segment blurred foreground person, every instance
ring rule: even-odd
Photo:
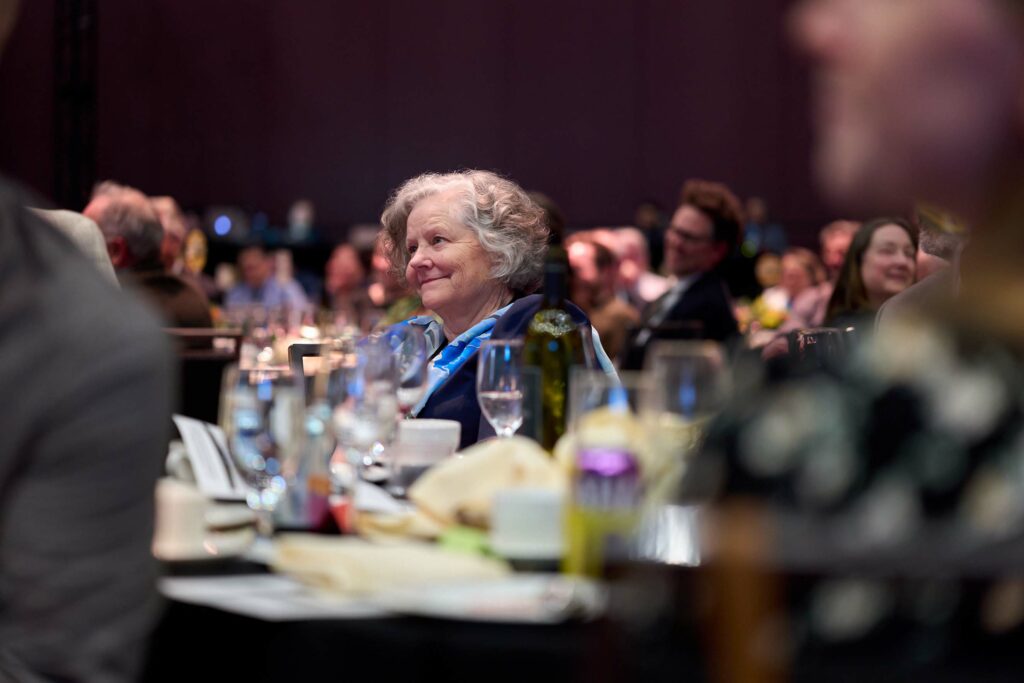
[[[1024,380],[1024,270],[1024,107],[1024,4],[1002,0],[821,0],[802,3],[793,18],[796,35],[816,63],[817,175],[833,202],[847,210],[893,214],[921,201],[945,206],[971,225],[971,241],[962,254],[960,295],[906,323],[878,333],[856,358],[803,382],[789,382],[760,395],[748,390],[710,431],[707,444],[688,471],[688,483],[717,499],[733,529],[746,529],[747,538],[771,539],[756,551],[793,575],[826,578],[800,587],[797,621],[806,627],[795,639],[797,680],[1010,681],[1019,675],[1019,650],[1024,634],[1024,606],[1014,597],[1024,559]],[[730,656],[752,657],[735,639]],[[814,676],[800,667],[817,664]]]
[[[107,279],[116,285],[118,281],[101,231],[95,222],[82,214],[66,210],[56,210],[34,209],[36,214],[57,228],[67,236],[88,256],[90,260],[103,275]]]
[[[157,568],[151,552],[155,485],[166,451],[170,406],[170,361],[155,320],[140,304],[110,284],[64,234],[22,206],[35,204],[0,179],[0,395],[4,396],[0,417],[0,571],[0,681],[90,681],[117,683],[135,680],[159,606],[155,584]],[[17,3],[0,0],[0,48],[13,21]]]

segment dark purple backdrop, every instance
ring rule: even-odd
[[[292,200],[305,195],[316,202],[321,223],[333,229],[375,219],[392,187],[423,170],[477,167],[496,169],[557,199],[574,226],[627,223],[638,200],[649,196],[672,205],[682,180],[693,175],[725,181],[742,194],[761,194],[803,243],[826,217],[809,180],[806,72],[789,48],[783,30],[785,0],[636,0],[598,5],[590,0],[433,0],[427,2],[308,0],[101,0],[99,10],[97,174],[135,185],[149,193],[175,195],[185,206],[232,203],[263,210],[279,222]],[[50,196],[53,186],[53,0],[22,2],[22,19],[0,66],[0,167]]]

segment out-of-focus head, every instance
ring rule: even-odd
[[[903,210],[913,199],[940,201],[961,213],[973,210],[1006,154],[1018,154],[1024,122],[1020,93],[1024,85],[1024,23],[1019,2],[1001,0],[806,0],[793,12],[791,25],[798,44],[812,57],[815,66],[814,121],[817,132],[815,164],[819,182],[830,197],[843,206],[872,211]]]
[[[573,270],[573,286],[572,299],[580,305],[587,306],[613,294],[618,272],[615,254],[603,244],[590,237],[585,236],[574,239],[570,238],[567,247],[570,265]]]
[[[764,224],[767,220],[767,206],[765,202],[761,197],[754,196],[747,199],[745,208],[748,222],[756,224]]]
[[[770,252],[766,252],[758,256],[755,266],[755,276],[758,283],[762,288],[766,289],[780,284],[782,277],[782,264],[781,257],[774,253]]]
[[[680,206],[674,214],[666,233],[665,256],[667,266],[670,272],[678,277],[684,277],[713,269],[730,253],[740,236],[744,219],[740,203],[734,194],[722,184],[699,180],[688,180],[683,187]]]
[[[646,200],[637,205],[634,214],[634,223],[637,228],[643,231],[648,231],[664,227],[665,213],[660,204],[653,200]]]
[[[836,220],[823,227],[819,234],[821,249],[821,259],[830,278],[835,278],[843,264],[852,239],[860,226],[858,222],[846,220]]]
[[[615,251],[619,264],[619,282],[628,289],[632,288],[642,274],[650,270],[649,248],[647,239],[641,230],[634,227],[622,227],[614,232],[615,242]]]
[[[329,293],[334,294],[345,292],[350,292],[360,286],[366,280],[366,273],[356,249],[351,244],[343,244],[336,247],[326,265],[325,280],[325,288]]]
[[[901,218],[879,218],[863,223],[852,241],[829,304],[826,319],[830,319],[837,313],[875,310],[885,301],[910,286],[915,280],[917,243],[916,233],[909,222]]]
[[[96,186],[91,201],[83,211],[84,215],[96,222],[104,236],[113,266],[118,270],[159,268],[160,264],[159,258],[164,231],[158,216],[149,199],[142,192],[130,187],[107,181]]]
[[[527,194],[544,212],[546,222],[549,232],[548,242],[552,244],[560,244],[564,242],[567,225],[567,221],[564,213],[555,201],[547,195],[538,191],[530,191]]]
[[[780,283],[791,299],[797,296],[804,291],[820,283],[824,278],[824,269],[818,257],[810,250],[798,247],[794,247],[786,250],[781,259],[781,276]]]
[[[151,202],[157,214],[164,231],[164,235],[160,251],[160,259],[165,268],[169,270],[177,263],[181,256],[186,235],[188,230],[184,215],[176,201],[170,196],[151,197]]]
[[[246,285],[253,288],[259,288],[273,275],[273,265],[272,258],[261,247],[253,246],[240,251],[238,257],[238,266],[242,282]]]

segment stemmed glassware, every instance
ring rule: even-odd
[[[387,469],[382,459],[382,455],[395,436],[398,407],[396,383],[396,355],[383,335],[373,335],[362,340],[356,345],[354,366],[348,369],[344,400],[335,407],[333,418],[335,430],[340,444],[347,454],[348,464],[354,468],[359,478],[375,481],[387,478]],[[336,463],[332,463],[332,471],[337,471]]]
[[[426,341],[422,329],[412,325],[404,325],[392,329],[383,334],[391,347],[395,356],[398,407],[402,417],[407,417],[425,393],[429,362],[427,355]]]
[[[640,412],[655,442],[655,450],[668,457],[673,456],[683,460],[702,444],[706,424],[723,406],[730,388],[725,354],[720,344],[706,341],[664,341],[655,343],[648,353],[645,366],[648,382]]]
[[[511,437],[523,423],[523,391],[521,375],[522,353],[523,344],[521,340],[506,340],[489,340],[483,343],[479,352],[477,382],[477,395],[482,412],[499,437],[506,438]]]
[[[258,531],[265,537],[272,533],[274,511],[285,492],[290,471],[295,467],[302,447],[304,406],[302,385],[290,370],[259,368],[244,370],[233,364],[226,369],[222,386],[220,419],[232,459],[238,471],[250,488],[246,502],[257,514]]]

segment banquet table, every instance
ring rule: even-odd
[[[236,612],[214,604],[169,598],[152,640],[142,681],[220,680],[273,681],[339,680],[392,681],[547,681],[705,680],[700,673],[699,650],[691,639],[688,644],[671,636],[664,628],[631,630],[611,618],[550,624],[487,623],[478,621],[379,614],[356,616],[269,619]],[[221,577],[234,576],[243,579],[267,570],[249,562],[233,562],[212,569]],[[172,577],[180,586],[199,577],[190,568],[185,576]]]

